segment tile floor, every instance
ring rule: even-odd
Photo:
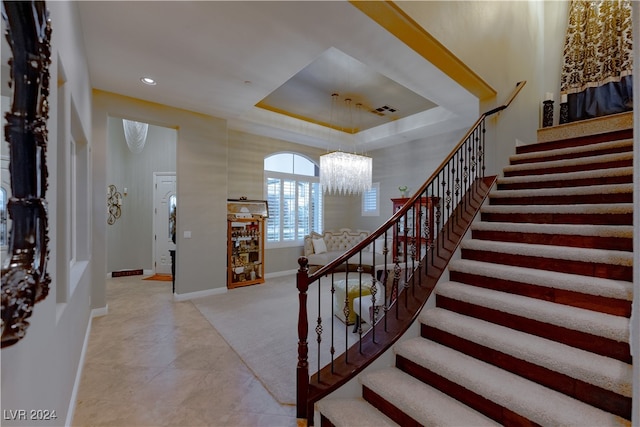
[[[171,293],[171,282],[141,280],[142,275],[125,278],[107,279],[108,315],[93,319],[73,424],[79,426],[296,426],[295,407],[279,404],[269,393],[214,328],[189,301],[175,302]]]

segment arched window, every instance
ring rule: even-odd
[[[264,162],[266,199],[268,200],[269,216],[266,227],[267,233],[267,242],[269,246],[292,246],[302,244],[304,236],[313,232],[322,233],[323,225],[323,199],[319,181],[319,168],[314,162],[301,155],[293,153],[278,153],[265,158]]]

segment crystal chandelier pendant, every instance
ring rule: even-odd
[[[334,193],[347,195],[354,194],[361,194],[371,188],[372,176],[372,159],[371,157],[339,151],[335,151],[330,153],[320,156],[320,182],[324,192]]]
[[[140,122],[123,119],[123,125],[125,137],[127,145],[132,153],[141,153],[145,144],[148,130],[148,124]]]

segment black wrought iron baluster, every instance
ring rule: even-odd
[[[345,335],[345,349],[348,348],[348,338],[349,328],[348,321],[351,312],[349,306],[349,267],[348,260],[345,260],[344,264],[345,274],[344,284],[345,288],[345,296],[343,309],[343,313],[345,317],[345,327],[344,331]],[[348,362],[348,352],[345,352],[345,361]]]
[[[331,371],[333,372],[334,363],[333,362],[335,355],[336,350],[335,347],[335,330],[333,322],[331,322],[331,329],[330,327],[331,335],[331,343],[329,352],[331,357]],[[335,299],[335,280],[333,272],[331,275],[331,290],[330,288],[331,296],[331,319],[333,319],[335,315],[335,307],[333,303]],[[317,283],[320,285],[320,278]]]
[[[392,292],[391,300],[390,304],[395,304],[396,308],[396,319],[399,315],[399,307],[398,309],[399,304],[397,302],[399,290],[399,284],[400,276],[402,268],[401,268],[399,263],[396,258],[396,262],[394,268],[394,275],[391,294]]]
[[[381,272],[383,281],[381,280],[384,291],[383,309],[384,317],[384,328],[385,332],[388,331],[387,313],[390,306],[390,302],[391,294],[390,290],[387,286],[387,282],[389,274],[388,272],[389,270],[388,255],[389,251],[388,246],[388,231],[385,231],[384,247],[383,251],[384,259],[384,270]],[[393,241],[394,247],[397,244]],[[397,227],[394,224],[393,227]]]
[[[485,156],[485,126],[484,119],[480,124],[480,128],[481,148],[481,152],[480,150],[482,161],[482,173],[481,178],[484,178],[486,169],[486,164],[484,154]]]
[[[360,306],[358,312],[361,314],[356,319],[358,329],[361,329],[362,319],[358,318],[362,315],[362,308],[363,292],[362,283],[363,278],[362,277],[364,270],[362,263],[362,249],[359,252],[359,263],[357,268],[358,276],[358,299]],[[346,348],[348,348],[348,336],[346,337],[347,343]],[[362,349],[361,344],[361,339],[359,340],[360,346],[360,350]],[[361,337],[361,331],[360,334]]]
[[[317,283],[318,293],[318,312],[317,323],[315,328],[317,345],[317,371],[319,376],[321,365],[320,365],[322,345],[321,347],[322,340],[323,326],[322,324],[321,297],[322,288],[320,278]],[[331,354],[331,359],[332,371],[333,373],[333,354]]]

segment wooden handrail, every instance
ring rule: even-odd
[[[484,120],[489,116],[497,113],[507,108],[522,89],[527,81],[519,81],[505,103],[497,107],[482,114],[471,127],[463,137],[420,188],[406,203],[404,207],[395,213],[383,224],[366,238],[329,264],[325,265],[309,276],[309,284],[330,272],[367,246],[389,229],[398,219],[405,215],[410,208],[425,191],[429,185],[439,173],[451,160],[455,154]]]
[[[426,301],[497,177],[484,178],[484,125],[487,117],[507,108],[527,82],[519,82],[504,104],[483,114],[417,192],[387,221],[359,243],[330,263],[309,275],[308,260],[300,256],[297,278],[300,308],[298,318],[297,417],[313,424],[313,407],[314,403],[348,381],[392,345],[411,325]],[[385,291],[383,322],[374,317],[369,334],[359,330],[359,345],[352,346],[334,360],[333,325],[331,331],[331,362],[309,378],[308,341],[309,327],[307,309],[307,293],[311,284],[318,281],[318,298],[322,289],[320,281],[326,277],[330,282],[332,296],[334,292],[333,273],[341,266],[345,267],[348,278],[352,267],[359,280],[359,297],[362,302],[364,276],[370,274],[374,282],[379,281],[378,272],[394,270],[390,297]],[[431,198],[437,201],[434,215],[426,214],[424,231],[429,234],[423,235],[423,227],[417,226],[418,236],[415,232],[403,235],[405,254],[403,260],[396,258],[389,262],[387,243],[383,247],[383,265],[377,265],[375,251],[372,257],[372,265],[362,263],[362,254],[366,247],[375,248],[378,237],[398,234],[400,224],[407,225],[406,219],[410,212],[418,216],[418,222],[421,226],[423,211],[415,206],[421,198]],[[319,356],[323,330],[322,317],[319,311],[316,329]],[[349,312],[349,295],[344,302],[345,318]],[[404,268],[405,275],[401,284],[399,271]],[[426,243],[425,251],[415,247]],[[378,327],[378,323],[383,323],[383,329]],[[359,253],[358,262],[353,261]],[[382,285],[386,287],[386,277]],[[371,298],[375,304],[375,295]],[[370,271],[363,273],[370,266]]]

